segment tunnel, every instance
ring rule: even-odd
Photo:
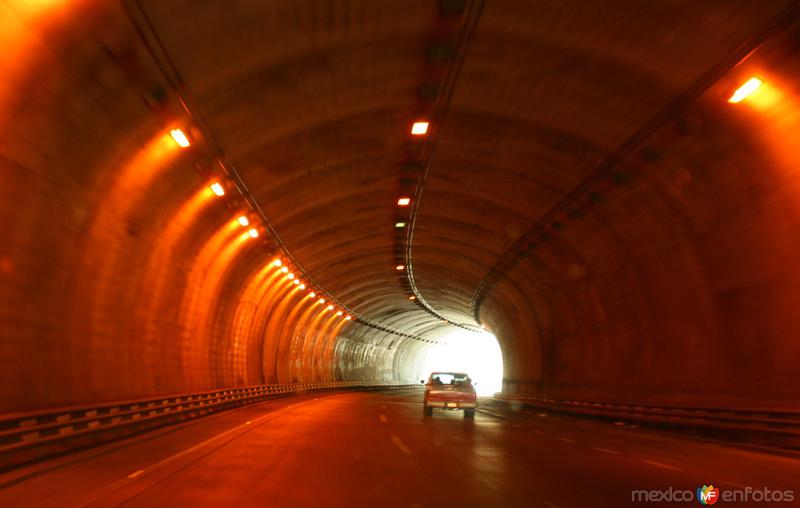
[[[206,0],[1,0],[0,5],[0,228],[0,362],[0,503],[9,506],[162,506],[168,502],[215,506],[629,506],[642,502],[641,489],[691,493],[690,502],[741,492],[740,506],[758,501],[752,494],[789,506],[800,496],[800,266],[800,4],[793,0],[626,1],[524,0]],[[252,483],[214,483],[205,497],[178,497],[170,483],[124,454],[191,431],[199,442],[261,420],[258,429],[277,433],[273,444],[308,440],[319,462],[269,469],[269,498],[251,498]],[[481,398],[474,423],[449,410],[422,415],[426,360],[450,337],[495,336],[503,359],[497,392]],[[378,443],[346,445],[359,424],[361,436],[376,436],[398,419],[431,441],[430,450],[394,429]],[[293,411],[322,419],[301,439],[280,417]],[[120,468],[119,483],[84,480],[103,457]],[[169,420],[167,413],[211,393],[217,405]],[[462,464],[469,474],[437,477],[419,464]],[[154,425],[138,428],[114,412],[137,412]],[[524,472],[541,467],[554,477],[527,485]],[[352,485],[374,468],[386,471],[363,490]],[[370,422],[346,423],[343,418],[368,414]],[[161,449],[186,457],[174,441]],[[588,486],[580,494],[564,487],[576,482]],[[125,423],[123,434],[99,431]],[[309,475],[305,488],[292,476]]]

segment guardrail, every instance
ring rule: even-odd
[[[494,394],[493,400],[554,411],[610,420],[697,430],[725,439],[746,440],[751,443],[800,449],[800,410],[781,410],[739,408],[735,409],[692,406],[631,404],[576,400],[563,400],[525,395]]]
[[[205,415],[214,412],[259,402],[276,397],[315,391],[338,390],[363,390],[420,387],[416,384],[370,383],[363,381],[334,381],[302,384],[266,385],[224,389],[92,405],[68,407],[22,413],[0,415],[0,472],[45,458],[111,441],[156,428]]]

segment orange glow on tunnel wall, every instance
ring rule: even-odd
[[[144,324],[143,340],[155,343],[157,339],[163,332],[163,323],[152,322],[153,316],[163,316],[169,312],[170,300],[166,294],[170,282],[174,282],[174,268],[178,263],[179,249],[177,248],[193,230],[202,210],[212,201],[213,193],[204,185],[172,215],[154,247],[150,252],[142,281],[142,292],[146,292],[146,296],[139,299],[141,303],[134,310],[136,321]],[[161,352],[161,356],[174,354],[175,350]]]
[[[260,369],[252,369],[245,360],[255,352],[253,337],[251,331],[253,322],[255,318],[260,294],[257,290],[264,291],[263,287],[265,281],[275,277],[276,273],[273,266],[268,264],[254,271],[248,278],[241,290],[235,298],[236,304],[230,323],[228,334],[231,338],[230,349],[230,355],[232,359],[232,374],[235,379],[242,379],[245,384],[259,384],[261,379]]]
[[[314,362],[312,357],[308,353],[309,349],[313,350],[314,345],[323,338],[325,326],[330,319],[330,315],[315,305],[311,318],[306,328],[304,340],[297,352],[297,357],[303,359],[300,361],[311,361],[311,367],[302,370],[313,378],[313,368]]]
[[[86,356],[89,365],[97,366],[98,372],[84,371],[74,375],[78,383],[81,376],[104,376],[105,363],[102,358],[115,357],[125,353],[115,331],[103,324],[110,322],[127,323],[126,329],[140,333],[148,324],[132,320],[135,314],[126,310],[133,300],[119,302],[118,290],[120,286],[130,287],[129,296],[135,296],[147,274],[143,271],[149,266],[143,262],[157,246],[162,237],[154,232],[154,216],[141,216],[143,210],[156,210],[173,202],[153,190],[159,186],[158,177],[163,176],[179,150],[166,132],[160,132],[143,147],[126,157],[116,157],[101,164],[98,174],[107,175],[105,189],[96,208],[92,209],[86,220],[86,228],[78,248],[77,268],[72,273],[72,291],[81,297],[68,302],[69,307],[65,309],[66,327],[70,332],[87,337],[85,343],[86,351],[74,353]],[[131,361],[120,368],[119,377],[125,379],[144,379],[140,374],[129,370],[137,362]],[[201,208],[202,198],[197,198],[196,205]],[[193,209],[185,212],[189,218]]]
[[[51,22],[67,18],[63,15],[74,1],[60,0],[6,0],[0,8],[0,40],[3,50],[0,54],[0,72],[4,78],[0,82],[0,129],[4,131],[8,128],[5,121],[12,98],[19,92],[21,80],[30,76],[30,71],[38,65],[42,65],[45,57],[51,57],[50,51],[43,51],[42,42]]]
[[[305,333],[304,322],[310,312],[314,311],[313,298],[306,293],[301,292],[299,301],[294,306],[285,320],[281,329],[280,334],[283,339],[279,348],[279,355],[278,359],[279,365],[284,365],[288,366],[287,377],[294,382],[300,382],[309,378],[302,365],[302,358],[297,357],[297,352],[302,348],[302,344],[305,338]],[[296,318],[300,313],[300,319]]]
[[[747,119],[761,144],[767,148],[767,153],[774,159],[762,170],[775,171],[775,175],[787,189],[792,189],[797,198],[793,201],[799,205],[796,213],[800,214],[800,152],[797,148],[800,144],[800,99],[797,95],[795,83],[785,82],[777,76],[760,73],[765,78],[758,90],[738,106],[749,110],[749,114],[754,116]]]
[[[331,316],[325,324],[321,334],[321,340],[316,344],[316,348],[310,352],[313,359],[314,379],[328,379],[333,377],[333,365],[336,342],[339,332],[346,322],[338,316]]]
[[[182,358],[181,366],[191,366],[207,360],[208,349],[195,334],[199,322],[203,320],[202,310],[207,308],[208,300],[213,298],[215,281],[219,274],[219,261],[224,255],[231,256],[231,245],[237,246],[244,242],[238,223],[234,220],[229,220],[205,241],[192,262],[188,274],[179,312],[181,354]],[[206,386],[209,380],[205,377],[208,371],[196,372],[189,370],[181,373],[191,386],[200,388]],[[216,275],[211,270],[216,270]]]
[[[279,271],[272,271],[253,291],[253,299],[255,306],[252,318],[246,331],[249,343],[253,351],[254,357],[259,359],[257,363],[258,379],[264,382],[274,382],[273,373],[264,371],[267,354],[266,348],[268,348],[266,331],[269,321],[275,307],[288,290],[288,286]]]
[[[310,379],[303,368],[298,364],[303,360],[298,356],[298,352],[302,349],[302,342],[308,340],[310,335],[314,333],[311,324],[320,313],[316,302],[314,293],[307,293],[303,300],[302,313],[290,331],[293,336],[293,347],[291,348],[290,363],[290,374],[293,378],[301,381]]]
[[[264,360],[264,372],[269,375],[280,383],[290,382],[287,379],[286,365],[279,361],[281,346],[285,338],[280,336],[282,326],[291,306],[299,302],[298,296],[304,294],[300,289],[284,278],[281,282],[286,289],[278,295],[277,304],[270,309],[268,320],[265,332]]]
[[[245,234],[239,234],[232,239],[208,265],[202,283],[202,296],[198,301],[198,309],[190,315],[190,319],[185,325],[187,330],[200,344],[200,348],[205,354],[209,354],[213,349],[219,330],[219,323],[216,318],[220,305],[221,292],[223,284],[235,261],[236,257],[247,243],[250,238]]]

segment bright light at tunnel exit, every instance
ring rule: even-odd
[[[493,334],[487,332],[479,333],[474,333],[458,330],[443,338],[440,343],[431,347],[423,363],[423,367],[419,379],[427,379],[432,371],[445,371],[466,372],[477,383],[475,387],[478,395],[489,395],[501,391],[502,387],[503,367],[502,355],[499,344]]]

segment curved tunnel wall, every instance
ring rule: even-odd
[[[118,4],[91,1],[37,2],[11,0],[1,3],[5,52],[1,57],[0,122],[1,327],[0,412],[248,384],[334,379],[414,380],[429,344],[342,320],[271,263],[280,253],[236,224],[242,203],[213,196],[207,185],[222,176]],[[618,167],[536,237],[521,259],[486,294],[478,313],[501,343],[505,365],[504,391],[564,398],[732,406],[796,406],[798,346],[797,201],[798,91],[790,78],[800,73],[768,45],[645,139]],[[282,45],[273,44],[266,64],[232,63],[213,88],[204,82],[206,57],[192,53],[193,39],[177,47],[220,120],[235,126],[230,142],[253,126],[247,87],[223,93],[243,69],[268,84],[282,115],[303,103],[290,135],[269,133],[269,103],[256,112],[263,130],[238,147],[248,181],[258,180],[260,197],[298,259],[341,299],[392,326],[434,339],[447,326],[419,310],[396,281],[392,203],[397,191],[396,174],[375,174],[374,167],[409,145],[393,128],[404,124],[418,81],[407,76],[422,66],[428,36],[415,16],[438,16],[430,6],[393,12],[401,2],[380,8],[379,19],[398,21],[351,43],[370,48],[350,69],[358,80],[332,79],[326,99],[309,88],[307,102],[295,82],[310,82],[347,62],[349,33],[330,29],[339,57],[309,52],[300,63],[283,63]],[[680,88],[706,64],[702,53],[681,74],[626,81],[630,91],[655,82],[642,103],[615,96],[590,117],[559,115],[555,99],[551,118],[537,118],[537,98],[510,96],[505,115],[494,115],[508,95],[486,76],[498,76],[507,62],[488,50],[516,39],[527,56],[532,77],[542,45],[524,46],[532,7],[525,2],[489,4],[482,22],[490,35],[475,54],[479,72],[466,73],[456,91],[438,152],[415,232],[415,271],[424,298],[458,322],[467,318],[471,293],[505,246],[608,151],[663,98]],[[752,72],[765,77],[767,97],[731,108],[725,102],[729,92]],[[589,139],[605,117],[617,117],[604,143],[568,143],[557,133],[579,127]],[[389,44],[392,29],[415,40],[387,49],[402,65],[399,70],[374,54],[369,36]],[[562,76],[558,57],[549,73],[569,80],[573,67],[590,66],[593,76],[605,72],[593,46]],[[354,73],[375,59],[391,87],[375,91],[369,73]],[[193,135],[193,146],[181,150],[166,135],[176,125]],[[327,191],[325,202],[295,210],[289,191],[298,187],[304,201]],[[353,83],[365,89],[381,114],[362,114]],[[331,117],[309,144],[307,126],[316,125],[315,107]],[[216,34],[235,50],[240,39],[223,25]],[[315,168],[334,160],[319,188],[313,189]],[[550,174],[526,163],[540,158],[560,169]],[[750,26],[733,27],[719,54]],[[626,43],[602,51],[632,51],[641,66],[637,45]],[[339,166],[358,164],[339,189]],[[277,12],[294,18],[293,2],[275,3]],[[498,136],[490,148],[482,140],[488,124]],[[546,126],[554,117],[566,125],[551,132]],[[495,184],[483,177],[487,167],[500,176]],[[684,52],[675,50],[670,61],[676,69]],[[535,138],[534,151],[523,151],[526,138]],[[485,215],[501,197],[505,208]],[[306,224],[322,212],[329,222]],[[680,49],[703,29],[692,28]],[[597,99],[587,92],[579,110]],[[594,35],[598,48],[608,33]],[[200,21],[214,18],[209,6]]]
[[[796,407],[799,385],[794,373],[800,359],[800,319],[796,310],[800,295],[798,189],[797,180],[799,129],[798,103],[797,66],[785,59],[786,39],[770,43],[719,82],[627,156],[608,177],[589,190],[532,239],[519,263],[496,286],[480,311],[497,335],[506,339],[504,391],[560,398],[731,407]],[[750,100],[736,105],[726,103],[731,91],[755,74],[766,82]]]
[[[3,125],[0,217],[4,226],[0,260],[2,271],[2,359],[0,412],[244,385],[340,379],[409,379],[414,375],[394,358],[415,345],[370,334],[370,329],[347,320],[295,283],[272,262],[281,254],[260,237],[254,240],[235,219],[248,211],[230,200],[218,198],[208,187],[222,175],[195,169],[210,164],[199,140],[183,150],[168,136],[171,128],[179,126],[181,114],[119,9],[74,1],[66,14],[65,7],[6,2],[3,21],[15,46],[1,61],[9,79],[0,104]]]

